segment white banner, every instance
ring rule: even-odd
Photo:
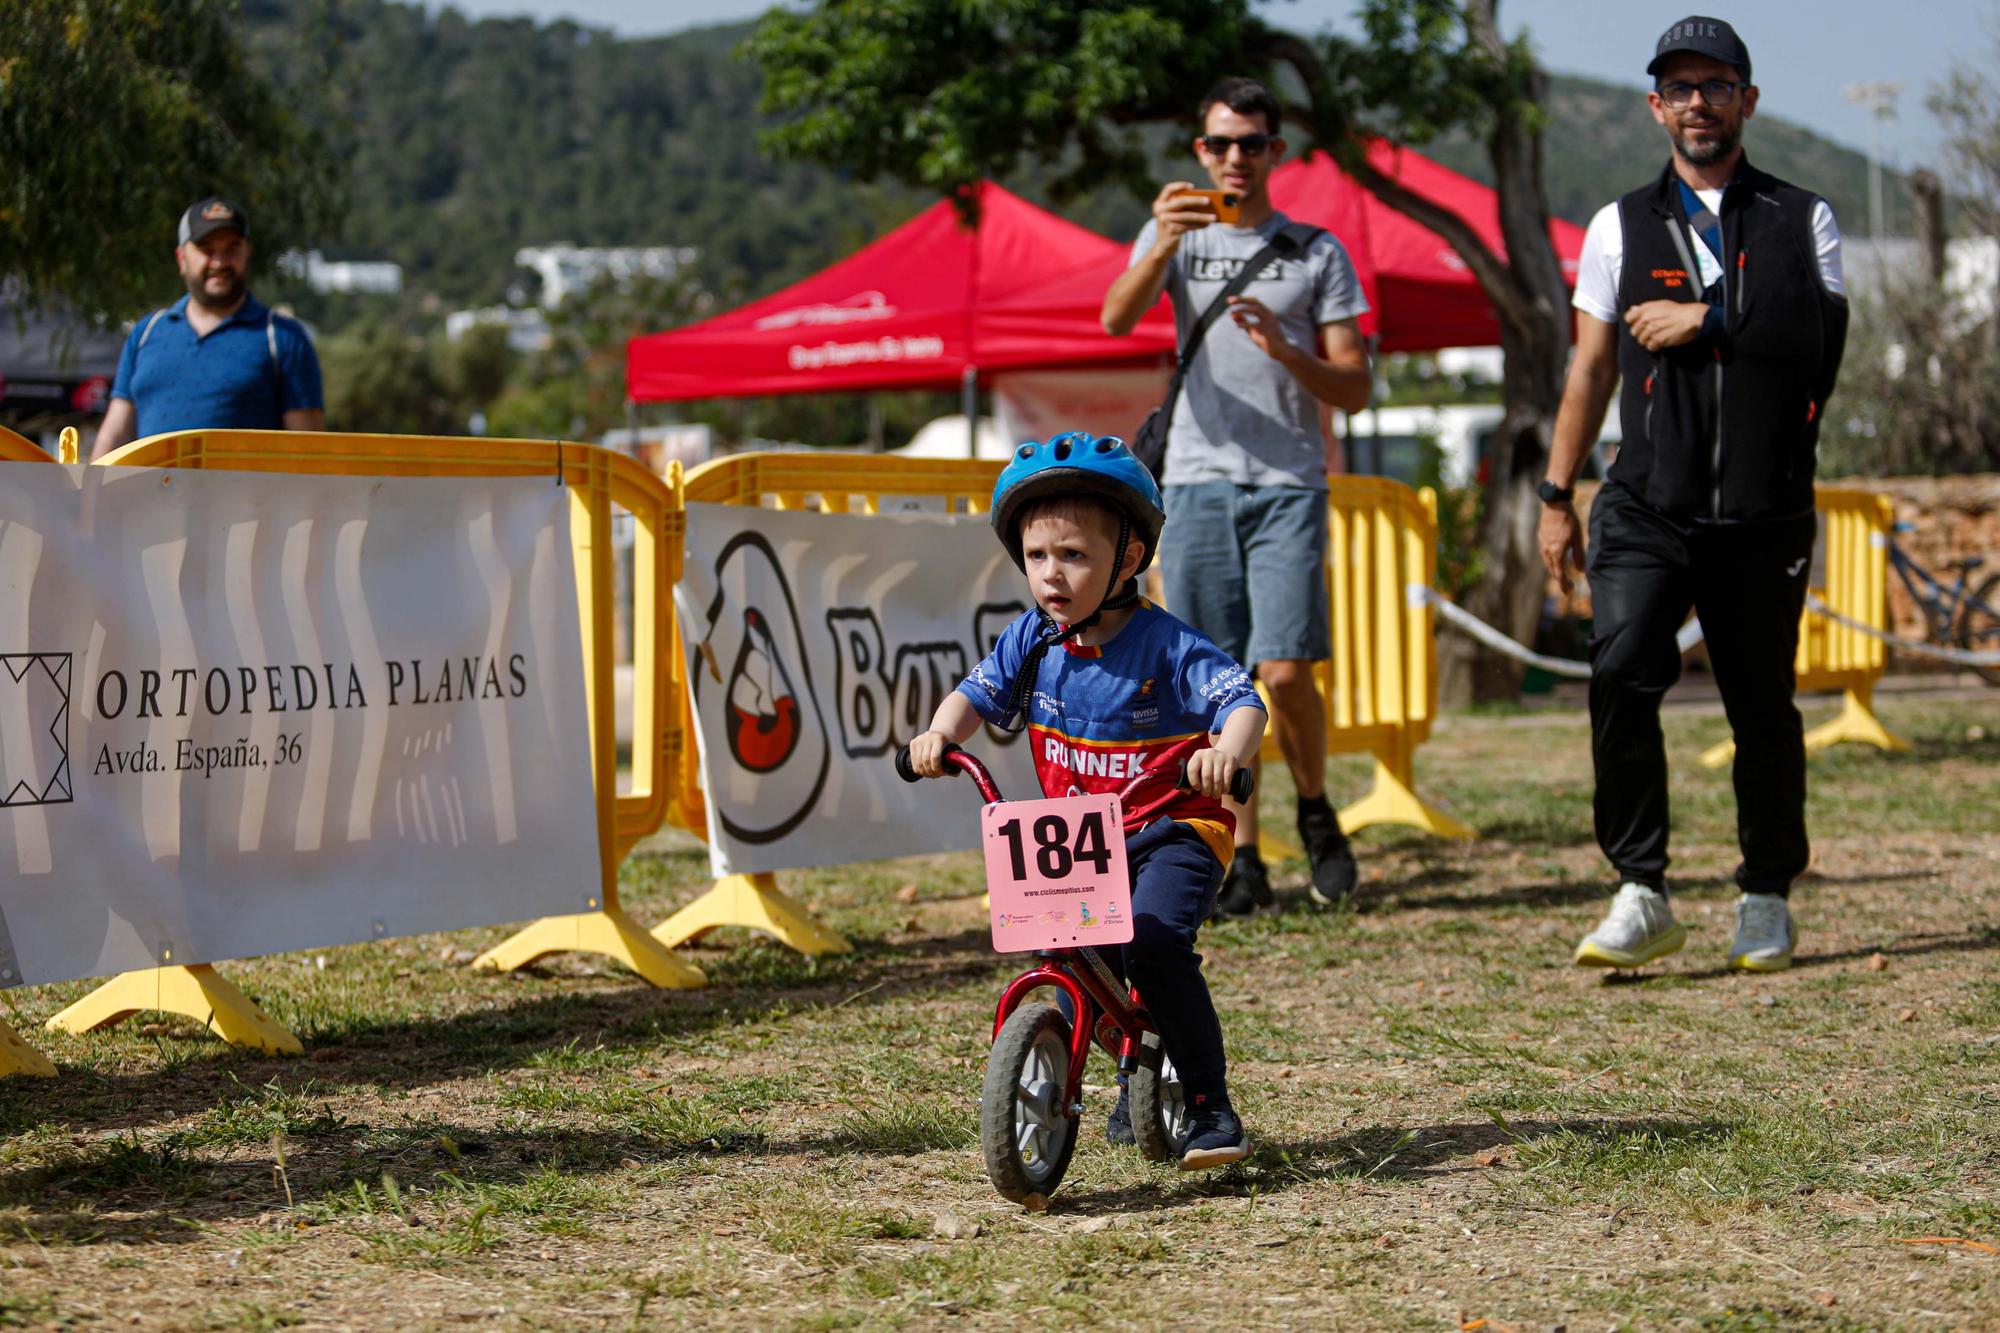
[[[601,889],[567,493],[546,479],[332,477],[5,463],[0,484],[0,987],[89,977],[171,963],[188,964],[579,911]]]
[[[926,728],[938,704],[989,650],[1005,626],[1030,606],[1026,585],[982,518],[909,513],[862,517],[691,503],[687,508],[686,560],[675,592],[695,707],[714,873],[750,873],[971,848],[978,844],[979,795],[967,780],[902,783],[891,766],[895,748]],[[1039,796],[1026,744],[987,727],[969,743],[1009,796]]]

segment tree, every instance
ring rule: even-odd
[[[0,234],[0,273],[17,277],[16,304],[33,309],[64,299],[84,310],[123,317],[158,303],[172,277],[168,259],[179,214],[197,198],[218,193],[239,202],[253,217],[260,261],[270,261],[296,237],[337,214],[338,177],[316,134],[299,124],[275,89],[248,69],[237,42],[235,6],[223,0],[8,0],[0,6]]]
[[[1853,343],[1844,362],[1840,391],[1834,400],[1822,454],[1827,471],[1865,474],[1977,472],[2000,468],[2000,288],[1975,289],[1946,263],[1941,188],[1936,174],[1924,170],[1911,175],[1923,252],[1907,265],[1889,267],[1851,295],[1855,310]],[[1983,66],[1960,62],[1931,92],[1926,102],[1944,129],[1944,166],[1961,222],[1977,235],[2000,244],[2000,87]]]
[[[1305,38],[1263,23],[1244,0],[1000,0],[975,6],[956,0],[824,0],[811,12],[773,12],[744,47],[765,68],[765,109],[788,116],[766,139],[776,152],[847,168],[865,177],[887,174],[946,193],[983,175],[1006,176],[1026,160],[1059,164],[1054,190],[1075,192],[1113,178],[1147,199],[1155,192],[1142,126],[1187,120],[1200,93],[1227,72],[1262,75],[1287,102],[1287,118],[1377,197],[1436,231],[1464,261],[1498,312],[1505,358],[1505,418],[1495,437],[1478,534],[1481,576],[1463,598],[1468,608],[1520,640],[1533,637],[1546,587],[1533,540],[1540,506],[1534,494],[1559,401],[1571,324],[1542,181],[1540,103],[1545,81],[1523,43],[1502,40],[1494,0],[1366,0],[1361,9],[1364,39]],[[1497,252],[1460,216],[1399,186],[1366,163],[1366,146],[1374,136],[1418,145],[1453,129],[1483,138],[1496,180],[1505,253]],[[1454,697],[1496,697],[1518,690],[1519,666],[1454,638],[1447,646],[1447,689]]]

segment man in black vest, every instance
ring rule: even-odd
[[[1679,950],[1687,937],[1667,901],[1669,802],[1659,704],[1681,669],[1676,633],[1691,608],[1698,614],[1736,745],[1734,776],[1742,860],[1731,967],[1760,972],[1789,967],[1796,940],[1786,894],[1808,864],[1802,724],[1793,702],[1795,651],[1815,535],[1813,480],[1819,424],[1842,357],[1847,321],[1836,224],[1824,200],[1753,167],[1741,149],[1742,126],[1758,106],[1748,50],[1728,22],[1690,16],[1662,34],[1647,72],[1656,80],[1648,105],[1672,141],[1672,159],[1657,179],[1601,210],[1587,232],[1576,291],[1578,338],[1554,432],[1538,541],[1546,565],[1567,590],[1571,562],[1588,570],[1594,615],[1590,690],[1597,838],[1621,882],[1605,919],[1579,944],[1574,961],[1585,966],[1638,967]],[[1591,510],[1588,564],[1570,490],[1620,377],[1623,445]]]

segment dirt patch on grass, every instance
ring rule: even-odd
[[[1110,1065],[1092,1065],[1084,1142],[1050,1211],[1025,1214],[990,1193],[972,1135],[991,1006],[1010,967],[987,949],[973,858],[945,857],[785,877],[857,951],[812,961],[742,937],[692,952],[718,984],[703,992],[657,993],[587,958],[508,978],[468,973],[455,952],[498,936],[421,939],[231,965],[229,973],[308,1042],[305,1060],[254,1059],[171,1022],[61,1039],[35,1025],[84,988],[52,987],[0,999],[0,1012],[64,1065],[56,1082],[0,1082],[0,1327],[351,1328],[1018,1327],[1027,1319],[1113,1326],[1612,1328],[2000,1327],[2000,1255],[1934,1238],[2000,1244],[2000,837],[1992,828],[2000,760],[1989,702],[1901,700],[1884,711],[1915,753],[1841,752],[1813,759],[1814,872],[1794,896],[1802,933],[1798,967],[1771,977],[1726,973],[1735,831],[1728,778],[1692,762],[1720,722],[1673,717],[1676,904],[1692,935],[1686,951],[1636,977],[1577,971],[1567,961],[1608,888],[1588,831],[1587,735],[1574,717],[1449,720],[1419,759],[1423,789],[1488,834],[1459,845],[1381,829],[1361,835],[1367,893],[1357,912],[1305,912],[1300,863],[1282,866],[1283,911],[1205,931],[1202,945],[1226,1024],[1235,1094],[1262,1148],[1245,1166],[1197,1177],[1150,1166],[1100,1140]],[[670,840],[627,866],[628,905],[655,920],[705,885],[700,853]],[[1338,790],[1358,795],[1366,766],[1341,760]],[[1264,799],[1276,828],[1291,804],[1279,781]]]

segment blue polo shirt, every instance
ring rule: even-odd
[[[185,296],[168,309],[140,318],[125,342],[111,394],[135,404],[138,438],[178,430],[219,428],[282,429],[284,411],[324,407],[320,368],[312,342],[301,324],[250,298],[222,324],[198,338],[185,316],[189,298]]]

